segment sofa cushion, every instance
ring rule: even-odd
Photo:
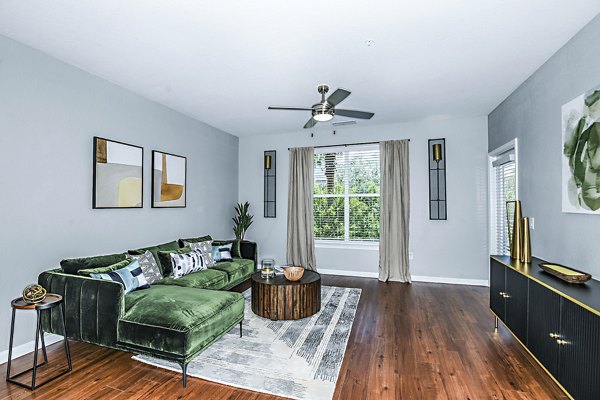
[[[253,260],[243,259],[239,258],[235,258],[230,262],[220,262],[215,266],[211,268],[225,272],[228,276],[229,283],[238,282],[251,275],[254,271],[254,264]]]
[[[184,241],[184,245],[194,250],[200,251],[205,265],[208,267],[213,267],[216,263],[213,258],[212,245],[212,241],[208,240],[201,242],[190,242]]]
[[[149,284],[153,284],[159,280],[163,277],[160,269],[154,257],[150,251],[146,251],[143,255],[129,255],[130,258],[138,260],[142,269],[144,275]]]
[[[154,285],[171,285],[203,289],[209,289],[218,290],[224,288],[229,282],[227,273],[213,268],[209,268],[201,271],[192,273],[178,278],[169,277],[163,279]]]
[[[90,277],[93,274],[104,274],[115,271],[122,268],[127,267],[131,263],[132,259],[126,259],[111,265],[103,267],[92,268],[86,269],[80,269],[77,273],[78,275]]]
[[[162,265],[163,275],[166,277],[172,275],[173,271],[173,265],[172,261],[171,254],[183,254],[191,252],[193,250],[189,247],[184,247],[182,248],[178,248],[174,250],[168,249],[170,250],[162,250],[157,252],[157,254],[161,267]]]
[[[206,269],[207,267],[204,262],[201,251],[192,250],[186,253],[176,254],[172,253],[170,254],[173,273],[171,274],[175,278],[179,278],[186,275]]]
[[[212,248],[213,252],[212,254],[213,260],[217,262],[232,261],[232,243],[227,243],[229,244],[217,245],[213,244]]]
[[[213,240],[212,245],[214,246],[231,244],[231,255],[234,257],[241,257],[241,251],[240,247],[241,245],[241,241],[237,239],[232,239],[234,240]]]
[[[170,285],[156,285],[144,291],[133,292],[125,296],[125,314],[119,319],[118,330],[119,344],[128,347],[155,350],[176,356],[187,361],[206,346],[226,332],[235,324],[243,319],[244,309],[244,297],[239,293],[168,286]]]
[[[82,258],[65,259],[60,262],[60,266],[65,273],[72,274],[77,274],[80,269],[89,269],[106,267],[126,259],[126,253],[120,253],[118,254],[114,254],[97,256]]]
[[[171,242],[165,243],[153,246],[127,251],[132,255],[140,255],[144,254],[146,250],[150,251],[154,257],[156,261],[159,268],[160,268],[163,275],[167,275],[164,270],[160,263],[158,255],[157,256],[158,251],[162,251],[175,250],[179,249],[179,246],[176,240]]]
[[[145,276],[144,276],[138,260],[126,260],[115,265],[120,266],[127,261],[128,265],[111,272],[103,273],[94,273],[90,275],[91,278],[105,280],[115,281],[121,283],[124,287],[124,293],[126,294],[138,289],[145,289],[150,287],[146,280]]]
[[[187,245],[183,242],[194,243],[195,243],[207,241],[212,241],[212,237],[209,235],[205,235],[203,236],[190,238],[186,238],[180,239],[178,240],[180,247],[184,247]]]

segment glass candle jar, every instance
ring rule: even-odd
[[[262,263],[261,273],[261,277],[266,279],[271,278],[275,276],[275,270],[274,268],[275,264],[275,260],[273,259],[263,259],[261,265]]]

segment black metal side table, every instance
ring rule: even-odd
[[[46,298],[41,302],[36,304],[29,304],[23,301],[23,298],[14,299],[11,303],[12,309],[12,316],[10,338],[8,360],[6,377],[6,381],[13,383],[26,388],[32,391],[69,372],[72,371],[72,366],[63,310],[63,299],[61,295],[55,294],[47,294]],[[41,327],[41,323],[40,312],[51,309],[55,307],[58,307],[63,328],[64,338],[64,346],[68,368],[57,375],[44,381],[43,383],[36,385],[36,373],[38,368],[48,363],[43,331]],[[33,367],[28,369],[11,377],[11,362],[13,345],[14,327],[16,310],[35,310],[37,315],[37,321]],[[32,371],[31,385],[27,385],[14,379],[29,372]],[[41,342],[44,362],[38,365],[38,349],[39,339]]]

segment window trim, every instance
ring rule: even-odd
[[[377,150],[380,154],[380,149],[378,144],[355,145],[349,150],[346,145],[344,149],[339,148],[343,146],[335,146],[319,148],[314,154],[339,153],[344,153],[344,193],[338,194],[313,194],[313,213],[314,211],[314,198],[340,198],[344,199],[344,239],[330,239],[314,238],[315,246],[319,248],[338,248],[375,249],[379,249],[379,239],[375,240],[351,240],[349,236],[350,234],[350,206],[349,201],[351,197],[381,197],[381,192],[376,194],[374,193],[360,194],[350,193],[349,189],[350,185],[349,179],[347,179],[350,166],[349,159],[349,153],[353,151],[368,151]]]
[[[493,166],[493,162],[504,154],[512,150],[514,151],[515,175],[515,198],[519,200],[519,163],[518,140],[515,138],[491,151],[488,154],[488,239],[488,254],[496,254],[497,250],[496,245],[496,205],[496,180],[495,167]]]

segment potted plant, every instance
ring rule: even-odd
[[[249,214],[249,201],[244,203],[240,203],[235,206],[236,216],[232,218],[234,224],[233,229],[237,239],[243,242],[245,233],[251,225],[253,221],[253,215]]]

